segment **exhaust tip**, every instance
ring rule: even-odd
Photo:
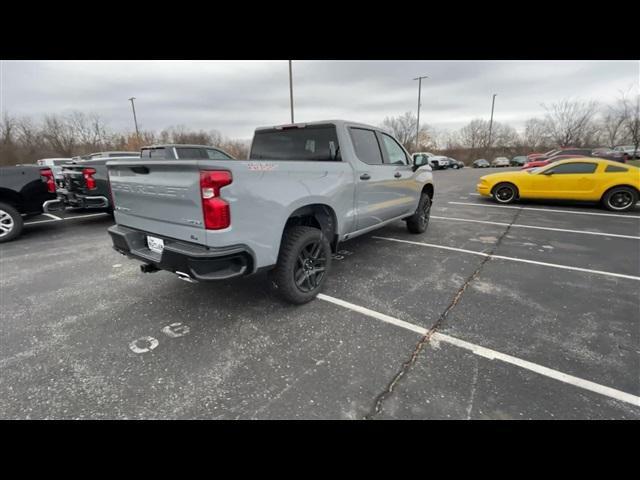
[[[179,279],[186,281],[190,283],[196,283],[198,282],[189,275],[183,272],[177,271],[175,272]]]

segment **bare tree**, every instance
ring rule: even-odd
[[[545,118],[546,133],[552,139],[554,143],[561,147],[574,146],[579,147],[587,144],[594,137],[597,132],[597,127],[594,121],[594,117],[597,111],[597,102],[593,101],[584,102],[586,101],[564,99],[558,103],[551,104],[550,106],[542,105],[546,111]]]
[[[634,152],[637,156],[640,149],[640,94],[636,94],[634,98],[630,99],[623,95],[621,100],[623,105],[625,118],[624,129],[630,142],[634,147]]]
[[[411,112],[406,112],[405,114],[395,117],[386,117],[380,126],[391,133],[409,152],[415,150],[416,146],[416,139],[417,119],[416,115]],[[418,142],[418,149],[428,149],[433,143],[433,138],[430,127],[425,124],[420,127]]]
[[[458,131],[458,136],[460,144],[462,147],[474,149],[487,146],[488,138],[489,124],[486,120],[480,119],[475,119]]]
[[[74,129],[67,118],[57,115],[47,115],[44,117],[43,130],[42,134],[45,140],[52,150],[61,155],[67,157],[71,157],[76,153],[77,141]]]
[[[525,146],[534,151],[548,147],[551,142],[548,137],[544,120],[537,118],[530,118],[525,123],[525,128],[523,142]]]

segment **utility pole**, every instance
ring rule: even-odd
[[[294,113],[293,98],[293,94],[292,73],[292,60],[289,60],[289,76],[290,98],[291,120],[292,125],[294,122]]]
[[[492,127],[494,110],[495,98],[498,94],[493,94],[492,104],[491,113],[490,124],[489,129],[488,143],[487,145],[489,149],[491,145],[491,141]]]
[[[140,139],[138,127],[134,103],[135,97],[128,98],[131,102],[133,112],[136,134],[138,142],[140,142]]]
[[[418,99],[417,118],[416,141],[416,152],[418,151],[419,147],[420,116],[421,98],[421,83],[423,78],[430,78],[427,76],[422,76],[412,79],[415,80],[419,80]]]

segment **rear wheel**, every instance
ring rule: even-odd
[[[4,203],[0,203],[0,243],[9,241],[19,236],[23,228],[23,219],[19,212],[12,206]]]
[[[516,200],[518,193],[516,186],[510,183],[500,183],[493,188],[492,193],[493,198],[499,203],[507,204],[512,203]]]
[[[638,194],[633,188],[621,186],[623,187],[615,187],[606,192],[602,200],[604,207],[613,211],[627,211],[633,209],[638,200]]]
[[[431,200],[428,194],[423,193],[420,200],[418,207],[415,213],[410,217],[406,221],[407,228],[410,233],[415,233],[417,234],[424,233],[427,229],[430,217]]]
[[[296,304],[303,304],[313,299],[321,290],[330,267],[331,259],[331,248],[328,240],[324,235],[322,231],[316,228],[304,226],[295,226],[287,229],[284,234],[276,267],[270,272],[271,280],[278,294],[286,301]]]

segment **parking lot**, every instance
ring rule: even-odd
[[[425,235],[409,235],[402,221],[341,245],[323,295],[304,306],[285,305],[270,292],[264,274],[222,283],[187,284],[168,272],[141,274],[139,264],[114,252],[106,229],[114,222],[108,215],[79,212],[30,219],[21,239],[0,246],[1,321],[0,326],[0,418],[14,418],[391,419],[640,419],[640,209],[619,215],[590,205],[531,202],[502,207],[474,193],[477,177],[496,170],[434,171],[436,191],[430,225]]]

